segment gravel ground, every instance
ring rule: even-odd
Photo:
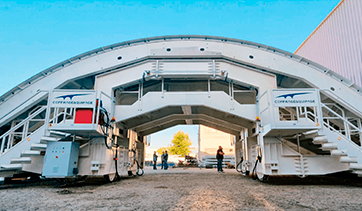
[[[188,169],[151,170],[147,168],[143,177],[125,178],[115,183],[105,183],[103,178],[88,178],[85,182],[59,188],[54,181],[29,182],[17,184],[11,184],[0,186],[0,210],[170,210],[174,211],[185,210],[362,210],[362,178],[350,178],[315,176],[302,179],[297,177],[271,177],[268,181],[263,183],[241,175],[234,170],[226,169],[226,173],[217,173],[215,169]]]

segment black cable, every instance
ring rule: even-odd
[[[142,176],[144,173],[144,172],[143,168],[141,168],[138,161],[136,160],[137,165],[137,169],[136,173],[138,176]],[[141,169],[141,174],[140,172]]]
[[[108,113],[106,109],[102,107],[101,106],[99,110],[100,112],[100,118],[102,118],[103,124],[100,124],[102,133],[103,133],[104,137],[104,141],[105,145],[108,149],[112,149],[112,146],[109,146],[108,143],[108,136],[109,136],[108,132],[108,128],[111,127],[110,120]],[[115,177],[117,177],[114,179],[118,179],[119,178],[118,165],[118,145],[116,145],[116,152],[114,157],[115,165],[115,169],[116,173]],[[106,119],[103,118],[106,117]]]
[[[260,157],[258,154],[257,159],[255,163],[254,167],[252,171],[252,179],[256,180],[258,177],[257,178],[256,168],[259,160],[260,164],[261,162],[261,155]]]
[[[100,108],[100,113],[101,113],[100,117],[102,117],[102,113],[104,117],[105,115],[107,119],[107,122],[106,120],[105,122],[103,117],[103,125],[99,125],[101,126],[101,130],[104,136],[104,138],[105,146],[109,149],[113,148],[109,146],[108,143],[108,127],[110,126],[109,122],[109,118],[108,113],[104,108]]]
[[[237,172],[241,173],[242,171],[242,162],[244,161],[243,158],[244,157],[241,157],[241,161],[237,164],[236,169]],[[241,165],[240,171],[239,169],[239,165]]]
[[[134,154],[134,159],[137,165],[137,169],[136,173],[138,176],[142,176],[144,173],[143,167],[142,169],[141,166],[139,164],[138,160],[135,159],[136,151],[135,149],[131,149],[131,150]],[[140,171],[141,169],[141,173]]]
[[[104,133],[104,139],[105,145],[108,149],[112,149],[112,147],[108,145],[108,136],[106,132],[105,134],[102,128],[102,132]]]

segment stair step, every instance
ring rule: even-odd
[[[358,162],[356,157],[341,157],[340,160],[341,163],[357,163]]]
[[[31,146],[31,150],[36,150],[45,151],[47,147],[47,144],[35,143],[34,142]]]
[[[316,136],[318,137],[314,137],[312,142],[314,143],[312,144],[319,144],[328,143],[328,139],[327,136]]]
[[[355,163],[351,163],[349,166],[349,169],[352,170],[362,170],[362,164]]]
[[[331,152],[331,156],[347,156],[347,150],[332,150]]]
[[[41,152],[36,150],[23,150],[21,153],[22,158],[24,155],[24,157],[27,156],[36,156],[41,155]]]
[[[31,158],[29,157],[21,157],[19,158],[11,158],[10,164],[11,162],[11,164],[20,163],[31,163]]]
[[[323,143],[321,148],[319,149],[325,150],[323,151],[338,149],[338,147],[336,143]]]
[[[58,139],[54,137],[44,136],[42,137],[40,138],[42,139],[40,139],[42,143],[53,142],[57,142],[58,140]]]
[[[1,170],[21,170],[22,168],[22,164],[12,164],[8,165],[1,165],[0,168],[1,166]]]
[[[351,173],[358,174],[358,177],[362,177],[362,171],[360,170],[356,170]]]
[[[51,136],[61,138],[63,138],[70,135],[70,134],[58,131],[52,131],[51,129],[50,134],[51,132]]]

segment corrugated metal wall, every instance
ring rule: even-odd
[[[332,70],[349,79],[358,85],[362,87],[362,0],[342,0],[326,18],[294,53],[314,61]]]

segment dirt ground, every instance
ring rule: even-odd
[[[0,186],[0,210],[170,210],[174,211],[185,210],[362,210],[362,178],[343,178],[339,177],[311,176],[303,179],[296,177],[271,177],[268,181],[263,183],[244,176],[231,169],[227,169],[225,173],[218,173],[213,169],[206,169],[191,168],[187,169],[152,170],[147,168],[143,177],[123,178],[119,181],[112,183],[107,183],[101,178],[88,178],[84,183],[80,183],[66,187],[56,187],[54,181],[36,181],[17,184],[9,184]]]

